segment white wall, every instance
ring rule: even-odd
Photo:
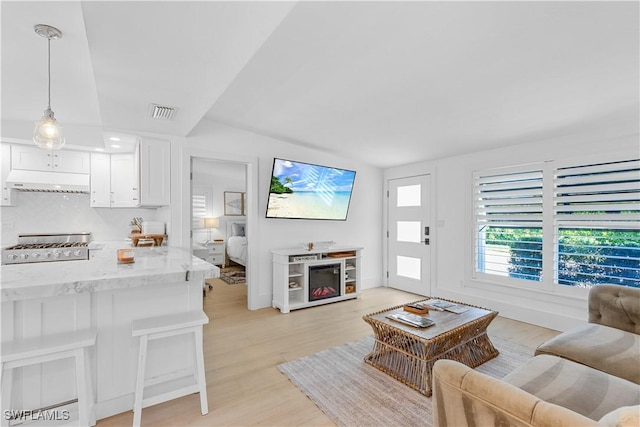
[[[613,152],[618,150],[640,155],[637,134],[621,136],[613,131],[607,132],[584,133],[563,136],[511,147],[466,154],[430,162],[425,162],[384,170],[384,180],[432,171],[436,178],[436,192],[433,201],[436,205],[436,217],[432,222],[434,253],[435,283],[432,283],[432,294],[499,310],[501,315],[523,321],[559,330],[565,330],[587,319],[586,292],[577,292],[573,295],[555,292],[541,292],[503,286],[493,283],[475,283],[470,278],[471,263],[472,209],[471,173],[475,169],[515,165],[550,160],[567,159]]]
[[[2,245],[7,246],[16,243],[17,235],[22,233],[59,232],[92,232],[94,240],[124,240],[130,231],[129,223],[133,217],[141,217],[146,220],[168,221],[170,212],[168,208],[151,209],[135,208],[90,208],[89,194],[76,194],[28,192],[16,192],[16,206],[8,207],[4,206],[0,208],[0,213],[2,220]]]
[[[252,239],[258,239],[256,252],[250,255],[257,258],[257,274],[255,274],[256,304],[255,308],[271,306],[272,270],[271,249],[293,247],[302,242],[332,240],[338,243],[364,247],[363,256],[363,289],[382,285],[382,240],[381,236],[382,212],[382,171],[378,168],[334,154],[304,147],[204,120],[185,141],[183,153],[194,149],[205,150],[214,156],[218,153],[227,156],[255,156],[257,167],[256,188],[257,206],[249,206],[250,213],[256,217],[256,230],[250,230]],[[356,171],[356,178],[347,221],[266,219],[265,214],[273,161],[274,157],[333,166]],[[183,236],[183,245],[188,246],[187,239]],[[174,192],[172,196],[183,197]],[[177,171],[179,176],[185,171]],[[180,178],[174,174],[174,179]]]

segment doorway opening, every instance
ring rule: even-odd
[[[219,279],[230,285],[246,286],[248,294],[250,276],[247,272],[249,260],[247,222],[249,213],[247,207],[247,164],[242,162],[202,157],[191,157],[191,168],[190,172],[191,182],[191,224],[190,235],[193,254],[219,267],[221,271]],[[212,288],[209,283],[205,290]]]

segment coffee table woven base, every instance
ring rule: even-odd
[[[495,357],[499,354],[487,336],[487,327],[496,316],[497,312],[478,308],[479,312],[468,321],[449,330],[444,330],[447,322],[439,322],[436,318],[436,325],[425,329],[405,327],[385,318],[384,314],[402,309],[402,305],[362,317],[374,329],[375,341],[373,349],[365,358],[365,362],[379,369],[387,374],[427,396],[431,396],[431,375],[433,364],[440,359],[449,359],[458,361],[473,368]],[[445,316],[462,316],[451,313],[432,313],[433,317],[446,318]],[[433,328],[438,330],[432,331],[436,336],[429,336],[424,332]]]

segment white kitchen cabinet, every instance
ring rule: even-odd
[[[88,152],[76,151],[56,151],[46,150],[30,146],[13,145],[11,148],[11,168],[19,170],[46,171],[87,174],[90,174],[90,155]]]
[[[109,207],[113,208],[124,207],[135,207],[139,206],[139,195],[137,159],[137,153],[121,153],[115,154],[91,153],[91,196],[90,207]]]
[[[170,164],[171,149],[169,141],[149,139],[142,139],[140,142],[140,206],[164,206],[170,204]]]
[[[1,193],[0,206],[15,206],[15,190],[6,186],[6,180],[11,168],[11,145],[7,144],[1,144],[1,156],[0,183]]]
[[[170,145],[169,141],[151,140],[143,140],[137,145],[134,153],[91,153],[91,207],[156,207],[170,204]]]
[[[111,171],[110,167],[111,161],[111,155],[103,153],[91,153],[90,182],[90,207],[111,207],[111,186],[110,181]]]
[[[111,154],[111,175],[110,179],[111,191],[111,207],[135,207],[139,206],[139,183],[137,163],[137,155],[133,153],[127,153],[123,154]]]

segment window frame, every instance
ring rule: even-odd
[[[470,248],[468,262],[470,283],[477,283],[484,287],[488,284],[569,296],[578,296],[586,298],[589,288],[583,288],[556,283],[557,259],[557,235],[560,227],[570,222],[556,219],[555,198],[555,173],[557,169],[637,159],[640,155],[627,150],[603,154],[540,162],[535,162],[514,166],[487,165],[486,167],[475,167],[471,169],[471,204],[470,209],[471,222],[470,241],[467,247]],[[505,170],[525,170],[542,164],[543,175],[542,250],[542,281],[537,281],[485,273],[477,271],[477,245],[478,222],[476,216],[476,199],[477,195],[475,184],[477,174],[489,174],[496,171]],[[627,223],[625,228],[635,230],[640,229],[640,221]]]

